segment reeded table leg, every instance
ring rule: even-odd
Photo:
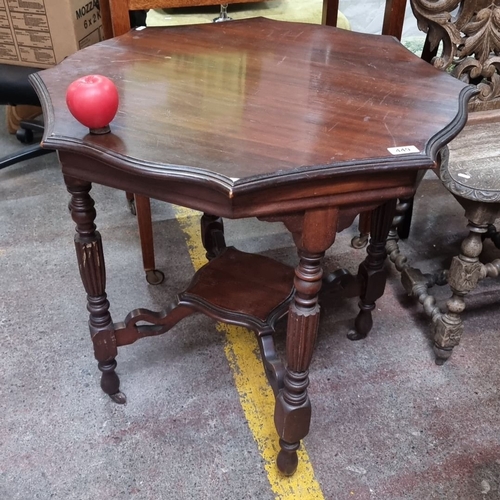
[[[298,464],[297,451],[300,445],[300,440],[308,434],[311,415],[311,406],[307,392],[307,388],[309,384],[308,369],[311,361],[318,328],[320,308],[318,302],[318,294],[321,287],[322,269],[320,265],[323,254],[312,254],[299,250],[300,262],[297,268],[294,283],[296,290],[294,298],[289,310],[286,346],[287,365],[284,378],[284,387],[276,399],[275,423],[280,439],[280,451],[277,460],[278,469],[285,475],[290,475],[294,473]]]
[[[101,389],[116,402],[121,404],[126,402],[125,395],[119,391],[119,379],[115,371],[117,349],[113,323],[109,311],[109,304],[105,290],[105,284],[106,280],[104,258],[100,234],[96,230],[94,222],[96,215],[93,200],[89,193],[92,187],[91,183],[65,176],[65,180],[68,191],[72,196],[69,206],[73,220],[76,224],[75,246],[81,278],[87,294],[87,308],[89,312],[89,328],[99,369],[102,373],[101,382]]]
[[[338,209],[334,207],[319,209],[310,209],[301,216],[294,216],[282,219],[286,226],[291,232],[298,250],[300,260],[295,272],[294,284],[295,290],[294,298],[289,307],[286,343],[286,366],[282,388],[279,392],[276,401],[274,420],[280,440],[281,449],[277,458],[277,466],[284,475],[294,474],[298,464],[297,451],[303,438],[308,434],[311,416],[311,405],[307,392],[309,381],[308,373],[316,340],[319,322],[320,310],[318,295],[321,288],[323,271],[321,265],[322,258],[335,239],[338,220]]]
[[[386,274],[384,270],[384,263],[387,255],[385,247],[387,238],[395,212],[397,200],[392,200],[374,210],[371,219],[371,235],[370,242],[367,248],[367,257],[360,265],[358,271],[359,276],[363,278],[365,285],[361,294],[359,304],[360,311],[355,320],[354,330],[348,333],[349,340],[359,340],[365,338],[371,329],[373,324],[371,311],[375,308],[375,301],[382,296],[384,292],[386,280]]]

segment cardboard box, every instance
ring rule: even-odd
[[[74,52],[104,39],[99,0],[0,0],[0,63],[45,68],[53,66]]]

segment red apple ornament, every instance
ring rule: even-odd
[[[87,75],[76,80],[69,85],[66,95],[66,102],[69,110],[74,117],[81,123],[90,129],[90,133],[97,134],[104,134],[110,132],[109,124],[115,116],[118,108],[119,100],[118,92],[114,83],[107,77],[100,75]]]

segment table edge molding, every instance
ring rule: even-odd
[[[35,73],[28,77],[40,98],[45,119],[46,126],[41,144],[42,148],[57,150],[84,155],[99,162],[104,162],[111,168],[132,173],[143,173],[153,178],[164,180],[181,180],[189,178],[202,184],[208,184],[217,190],[229,195],[247,193],[270,186],[291,184],[302,181],[305,169],[309,180],[321,180],[330,177],[333,169],[337,175],[359,174],[371,168],[381,171],[435,168],[440,149],[457,135],[467,122],[469,99],[478,92],[476,86],[468,85],[461,90],[459,95],[457,115],[442,130],[427,141],[424,152],[359,160],[352,160],[330,164],[311,166],[306,165],[293,169],[288,172],[272,173],[250,177],[246,179],[234,179],[218,173],[198,167],[148,162],[116,153],[111,150],[90,145],[70,137],[54,136],[53,131],[54,116],[53,107],[48,105],[51,100],[41,77]]]

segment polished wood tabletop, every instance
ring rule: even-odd
[[[35,85],[44,96],[47,125],[43,145],[63,151],[78,151],[95,158],[103,158],[119,170],[141,169],[145,174],[165,179],[184,178],[188,172],[234,200],[238,194],[276,183],[284,184],[296,182],[307,169],[307,180],[320,179],[335,173],[356,173],[375,168],[387,169],[426,168],[434,166],[437,149],[456,132],[457,126],[464,118],[463,101],[456,98],[457,93],[469,91],[464,84],[436,70],[412,54],[391,37],[358,34],[330,27],[278,22],[260,18],[229,23],[137,30],[76,53],[58,66],[36,76]],[[70,82],[82,75],[101,73],[116,82],[120,96],[120,110],[111,124],[112,133],[104,136],[93,136],[71,116],[65,105],[65,91]],[[404,155],[392,155],[387,149],[410,146],[419,151]],[[217,210],[222,215],[231,216],[231,207]]]
[[[323,284],[359,298],[359,312],[348,338],[362,340],[372,328],[372,312],[385,287],[385,243],[399,197],[414,195],[420,173],[439,164],[439,151],[465,125],[468,99],[476,90],[420,60],[391,37],[354,33],[326,26],[281,22],[259,18],[226,23],[179,27],[138,29],[75,53],[56,67],[37,74],[31,78],[42,102],[46,124],[42,147],[57,149],[71,201],[70,208],[77,232],[75,243],[81,277],[87,294],[90,329],[104,391],[119,403],[125,402],[115,370],[117,349],[147,336],[164,333],[189,314],[200,312],[222,321],[251,327],[257,334],[266,373],[276,396],[275,423],[281,446],[276,465],[285,474],[293,474],[297,466],[297,449],[310,428],[311,406],[307,391],[309,370],[319,323],[319,293]],[[135,309],[122,322],[112,323],[105,287],[106,277],[102,244],[95,225],[96,213],[90,191],[94,182],[206,212],[202,239],[210,259],[172,305],[159,312]],[[293,236],[300,258],[295,270],[265,257],[246,254],[221,243],[221,217],[258,217],[265,221],[282,221]],[[71,116],[65,104],[66,89],[73,80],[88,74],[102,74],[115,82],[120,96],[119,112],[110,125],[111,133],[94,135]],[[342,270],[323,277],[322,258],[335,239],[335,234],[351,224],[358,213],[371,210],[371,240],[356,277]],[[276,321],[287,314],[286,364],[277,357],[272,337]]]

